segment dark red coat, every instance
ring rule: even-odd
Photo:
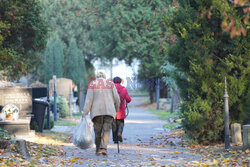
[[[131,103],[131,97],[130,97],[126,88],[119,84],[115,84],[117,90],[119,95],[120,95],[120,101],[121,101],[120,105],[119,110],[116,114],[116,118],[119,119],[124,119],[126,118],[126,114],[125,109],[126,111],[125,102],[129,103],[130,101]]]

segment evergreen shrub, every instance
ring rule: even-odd
[[[181,117],[185,119],[182,122],[184,130],[190,139],[195,142],[204,143],[223,141],[224,137],[224,108],[225,76],[227,79],[227,89],[229,96],[229,106],[230,124],[236,122],[243,124],[249,123],[250,113],[250,109],[249,105],[250,97],[249,89],[250,83],[250,51],[249,34],[232,37],[229,32],[224,32],[221,26],[224,17],[222,8],[226,5],[219,1],[211,0],[202,1],[200,0],[191,0],[189,1],[179,0],[179,9],[174,12],[173,17],[166,18],[166,24],[177,38],[177,41],[168,48],[168,62],[172,64],[176,69],[173,77],[180,91],[183,102],[181,106]],[[228,13],[237,16],[235,22],[240,23],[244,15],[243,9],[234,10],[234,6],[229,4]],[[207,12],[203,18],[200,14],[206,9],[211,9],[209,17]],[[249,31],[249,26],[242,25],[245,29]]]
[[[58,108],[57,112],[58,112],[60,117],[63,118],[68,117],[66,116],[70,116],[70,110],[69,108],[67,99],[61,96],[58,96],[56,100],[57,110]],[[52,98],[50,101],[50,103],[52,107],[53,110],[53,102],[54,102]]]
[[[47,114],[46,112],[44,123],[44,129],[49,129],[49,130],[53,128],[54,126],[54,119],[52,115],[52,114],[51,112],[49,120],[50,122],[50,127],[48,127],[47,122]]]
[[[0,128],[0,141],[5,140],[10,140],[11,138],[11,137],[8,132],[7,130]]]

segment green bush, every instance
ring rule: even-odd
[[[200,142],[205,144],[209,141],[217,141],[222,140],[222,133],[221,133],[224,129],[224,117],[223,112],[220,111],[222,110],[214,110],[210,107],[212,106],[208,100],[203,100],[199,98],[196,98],[193,104],[186,101],[182,103],[181,109],[182,117],[184,118],[182,122],[182,126],[186,133],[189,138],[195,141]]]
[[[11,138],[11,137],[8,132],[7,130],[0,128],[0,141],[3,140],[10,140]]]
[[[56,100],[56,103],[59,115],[61,118],[65,118],[66,116],[70,116],[70,112],[67,99],[61,96],[58,96]],[[50,103],[52,106],[53,109],[53,98],[50,102]]]
[[[54,126],[54,119],[52,115],[52,114],[51,112],[49,120],[50,126],[51,127],[48,127],[47,122],[47,114],[46,112],[44,123],[44,128],[42,129],[52,129]]]
[[[178,40],[168,48],[168,61],[177,69],[173,70],[175,82],[180,90],[183,103],[181,106],[181,117],[185,119],[181,122],[186,133],[194,142],[207,143],[217,141],[223,141],[224,135],[224,89],[225,91],[224,77],[227,77],[227,85],[229,97],[230,123],[237,122],[243,124],[249,123],[250,112],[249,111],[249,102],[250,98],[249,94],[250,78],[250,59],[249,55],[250,51],[249,34],[238,36],[231,38],[229,32],[224,32],[220,25],[224,18],[222,8],[228,10],[233,16],[237,16],[235,22],[241,23],[243,19],[244,13],[242,10],[234,10],[234,6],[225,1],[206,0],[202,1],[198,0],[191,0],[187,1],[179,0],[180,8],[174,11],[174,14],[166,19],[166,24],[173,34],[175,34]],[[200,13],[206,9],[212,9],[210,17],[206,16],[209,12],[202,18]],[[248,31],[250,27],[242,26]],[[226,4],[231,7],[224,8]]]
[[[30,125],[30,129],[37,131],[38,131],[38,125],[36,121],[35,120],[31,120]]]

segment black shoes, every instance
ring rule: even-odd
[[[120,134],[118,134],[118,141],[123,142],[122,135]]]
[[[102,155],[103,155],[107,156],[108,154],[106,149],[101,149],[102,153]]]
[[[106,149],[97,149],[96,152],[97,157],[98,156],[102,154],[103,155],[107,156],[108,154]]]
[[[96,155],[101,155],[102,154],[102,150],[101,149],[97,149],[96,151]]]
[[[122,135],[120,134],[119,133],[116,139],[113,139],[113,142],[116,144],[119,142],[117,141],[122,142],[123,142]]]

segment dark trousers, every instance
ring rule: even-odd
[[[112,116],[104,115],[102,116],[97,116],[93,118],[94,128],[95,136],[95,140],[96,150],[101,149],[107,149],[107,147],[109,140],[110,135],[110,131],[112,127],[113,118]]]
[[[123,130],[124,126],[124,119],[114,119],[112,126],[112,131],[113,141],[118,141],[118,135],[122,135]]]

